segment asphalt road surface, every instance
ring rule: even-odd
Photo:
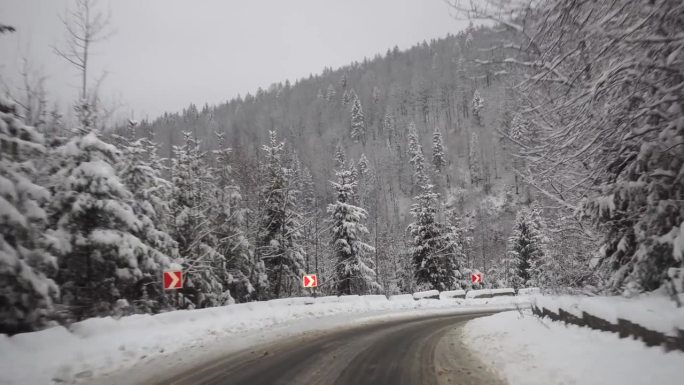
[[[466,321],[489,313],[417,318],[379,323],[289,339],[231,355],[158,383],[178,385],[273,385],[288,384],[307,385],[320,384],[351,385],[380,384],[399,385],[486,385],[496,385],[504,383],[485,368],[460,341],[461,328]]]

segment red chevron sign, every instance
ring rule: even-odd
[[[308,275],[304,275],[302,280],[302,284],[304,288],[310,288],[317,287],[317,278],[316,274],[310,274]]]
[[[163,287],[165,290],[178,289],[183,288],[182,271],[180,270],[167,270],[169,271],[164,271],[163,276]]]
[[[482,274],[480,273],[475,273],[471,274],[471,282],[474,284],[483,282],[482,281]]]

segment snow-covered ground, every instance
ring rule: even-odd
[[[557,384],[614,385],[680,385],[684,383],[684,352],[666,352],[660,347],[646,347],[642,342],[629,339],[620,339],[617,334],[603,332],[538,318],[525,310],[505,312],[469,321],[464,328],[465,343],[472,348],[483,362],[489,366],[511,385],[552,385]]]
[[[487,309],[503,309],[530,305],[526,297],[504,297],[470,300],[449,299],[439,300],[432,299],[414,300],[411,295],[387,297],[383,296],[358,296],[310,298],[296,298],[187,311],[177,311],[155,315],[138,315],[119,318],[96,318],[73,324],[70,328],[56,327],[39,332],[22,334],[11,337],[0,335],[0,385],[16,384],[85,383],[91,384],[134,383],[145,381],[155,374],[191,367],[228,353],[280,338],[342,326],[347,326],[410,316],[470,312]]]

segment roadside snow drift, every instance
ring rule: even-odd
[[[196,310],[176,311],[154,315],[136,315],[119,318],[94,318],[73,324],[70,328],[56,327],[38,332],[21,334],[10,337],[0,334],[0,384],[107,383],[102,377],[122,372],[125,383],[131,384],[145,380],[152,373],[160,373],[185,361],[205,362],[211,353],[216,355],[247,348],[252,344],[304,332],[404,316],[464,312],[480,310],[507,309],[529,305],[528,299],[507,297],[473,300],[448,299],[444,300],[427,299],[413,300],[411,296],[388,299],[383,295],[310,298],[291,298],[262,302],[255,302]],[[144,370],[133,370],[142,365]]]
[[[641,342],[628,339],[620,339],[617,334],[608,333],[538,318],[526,310],[521,312],[513,311],[501,313],[469,321],[464,328],[464,342],[489,366],[511,385],[551,385],[555,384],[618,385],[681,385],[684,380],[684,352],[666,352],[660,347],[646,347]]]

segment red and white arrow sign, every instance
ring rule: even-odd
[[[178,289],[183,287],[182,270],[167,270],[169,271],[164,271],[163,276],[163,285],[165,290]]]
[[[302,280],[302,284],[304,288],[312,288],[317,287],[317,278],[316,274],[310,274],[308,275],[304,275]]]
[[[474,284],[483,282],[482,281],[482,274],[480,273],[475,273],[471,274],[471,282]]]

